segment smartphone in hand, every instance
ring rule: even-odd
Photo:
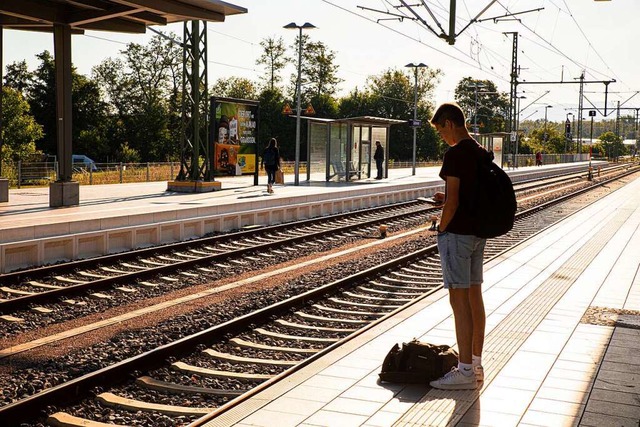
[[[420,197],[416,199],[433,205],[439,205],[443,204],[443,201],[437,200],[433,197],[426,198],[424,197]]]

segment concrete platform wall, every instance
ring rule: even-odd
[[[257,204],[249,202],[200,208],[189,208],[159,213],[139,214],[88,221],[82,221],[59,224],[44,224],[12,230],[12,235],[30,237],[0,244],[0,273],[58,262],[128,251],[133,249],[197,238],[213,232],[225,232],[251,225],[269,225],[323,216],[411,200],[430,196],[437,191],[442,191],[442,185],[432,184],[422,185],[385,187],[382,193],[379,188],[347,189],[311,196],[298,196],[274,198]],[[137,224],[124,226],[112,226],[126,222]],[[184,217],[179,219],[167,218]]]

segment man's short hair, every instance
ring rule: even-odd
[[[465,127],[465,117],[463,112],[461,108],[455,103],[445,103],[440,105],[436,111],[430,122],[434,125],[444,126],[446,120],[448,120],[456,126],[461,127]]]

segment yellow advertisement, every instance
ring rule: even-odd
[[[233,175],[252,174],[257,172],[256,162],[257,118],[258,102],[249,101],[214,98],[213,103],[214,121],[213,131],[214,157],[214,172],[218,175]]]

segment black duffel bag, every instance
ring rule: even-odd
[[[458,353],[448,345],[437,345],[421,342],[414,338],[413,340],[407,343],[403,343],[401,347],[396,343],[385,358],[379,376],[381,381],[397,383],[421,383],[426,384],[431,381],[440,378],[458,364]]]

